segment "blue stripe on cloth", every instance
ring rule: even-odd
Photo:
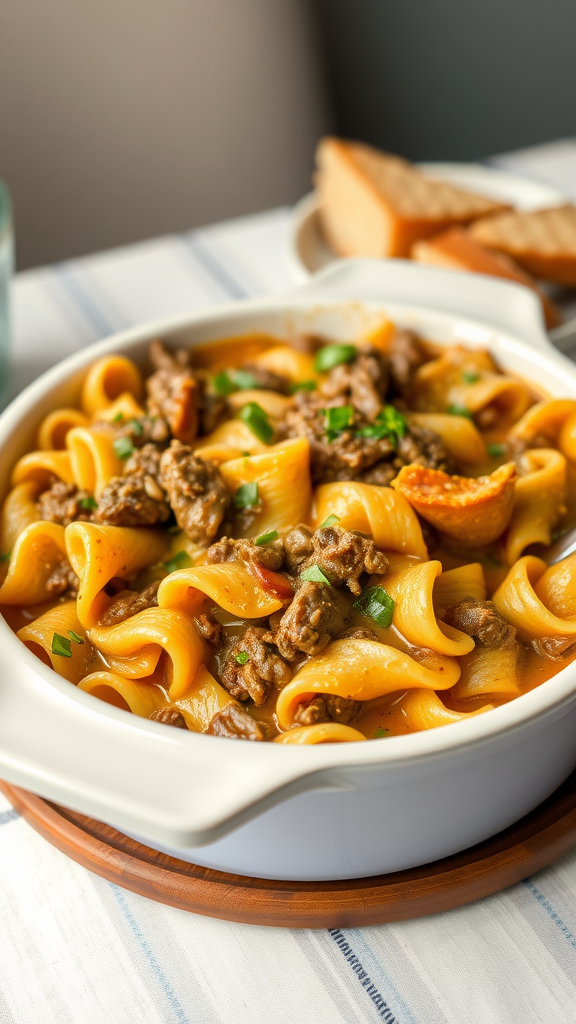
[[[147,960],[153,974],[163,991],[174,1013],[175,1019],[181,1024],[191,1024],[190,1019],[178,999],[171,984],[161,966],[158,962],[149,944],[131,911],[125,896],[115,884],[109,883],[111,889],[118,905],[132,932]]]
[[[387,1001],[372,980],[355,950],[343,931],[339,929],[329,929],[328,933],[339,948],[359,984],[364,990],[376,1008],[379,1018],[389,1024],[403,1024],[393,1012]],[[401,1003],[406,1022],[410,1024],[416,1024],[412,1015],[395,989],[394,996]],[[358,930],[354,939],[357,949],[359,944],[364,945],[368,954],[373,957],[374,955]],[[384,969],[380,968],[384,976],[387,987],[394,988],[391,981],[385,974]]]
[[[521,884],[527,888],[538,902],[551,920],[565,937],[571,946],[576,950],[576,937],[565,924],[560,916],[551,903],[547,900],[542,892],[536,887],[530,878],[522,880]]]
[[[226,293],[232,298],[238,299],[248,297],[248,293],[241,283],[232,275],[213,251],[197,233],[180,235],[185,244],[190,248],[193,254],[212,278],[217,281]]]
[[[114,333],[118,328],[104,314],[101,309],[93,300],[66,264],[58,264],[53,268],[62,285],[68,294],[101,337]]]
[[[13,808],[9,808],[9,809],[0,813],[0,827],[10,822],[15,820],[20,817],[19,813]]]

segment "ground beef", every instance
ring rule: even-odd
[[[141,592],[123,590],[114,596],[112,602],[98,621],[98,626],[113,626],[148,608],[157,606],[157,593],[160,581],[155,581]]]
[[[72,600],[77,596],[79,588],[79,580],[73,571],[67,558],[63,557],[56,565],[47,580],[45,586],[46,593],[53,598],[64,596]]]
[[[393,393],[398,394],[408,400],[410,396],[413,373],[427,360],[418,338],[411,330],[397,330],[393,336],[388,354],[388,358],[390,374],[390,381]]]
[[[207,563],[212,564],[233,561],[255,562],[268,569],[275,571],[281,568],[284,560],[284,544],[279,538],[264,545],[258,545],[252,540],[244,538],[237,540],[224,536],[219,542],[212,544],[207,553]]]
[[[333,695],[323,695],[314,698],[311,702],[300,704],[294,717],[294,725],[308,726],[332,720],[344,724],[349,724],[357,718],[362,708],[362,702],[351,699]]]
[[[396,464],[396,460],[389,462],[382,461],[371,467],[357,477],[360,482],[370,484],[374,486],[388,487],[393,479],[398,475],[399,468]]]
[[[102,491],[94,517],[98,521],[110,525],[128,527],[149,526],[164,522],[169,518],[170,512],[163,493],[154,477],[138,472],[121,477],[113,477]]]
[[[280,621],[279,628],[273,637],[280,653],[289,661],[296,660],[302,652],[312,656],[319,654],[337,634],[343,630],[345,624],[343,615],[330,587],[324,584],[308,581],[300,588]]]
[[[297,351],[309,355],[315,355],[326,343],[324,339],[318,336],[303,332],[295,335],[289,339],[288,345]]]
[[[158,481],[161,450],[155,443],[148,443],[140,449],[135,450],[127,460],[124,466],[124,475],[130,475],[140,473],[151,476]]]
[[[217,532],[231,503],[230,494],[218,469],[213,463],[197,458],[189,447],[175,440],[162,455],[160,462],[160,483],[167,493],[169,502],[179,526],[193,542],[208,546]]]
[[[563,660],[572,655],[576,649],[576,642],[573,636],[571,637],[546,637],[531,641],[531,645],[538,655],[549,660],[558,661]]]
[[[415,463],[434,469],[438,469],[450,474],[454,473],[456,468],[452,458],[439,435],[430,429],[411,423],[407,428],[405,436],[399,439],[398,443],[397,458],[404,465]]]
[[[296,528],[290,531],[286,536],[284,540],[285,558],[286,567],[289,572],[295,574],[299,572],[302,565],[310,556],[314,550],[313,541],[313,531],[303,524],[299,524]]]
[[[146,381],[149,411],[154,416],[162,417],[168,423],[172,436],[185,443],[191,443],[197,436],[199,424],[199,407],[200,389],[190,364],[189,354],[182,350],[171,353],[165,348],[161,341],[157,340],[150,345],[150,359],[156,371]]]
[[[259,724],[243,709],[234,703],[230,703],[214,715],[207,730],[207,734],[251,741],[261,741],[265,739],[263,731]]]
[[[257,706],[265,702],[272,686],[281,687],[287,684],[292,676],[292,671],[280,655],[275,644],[275,637],[263,627],[249,626],[228,651],[222,672],[221,683],[236,699],[244,701],[251,698]],[[243,659],[248,655],[248,660]]]
[[[184,715],[176,708],[168,706],[153,712],[148,716],[150,720],[160,722],[164,724],[183,729],[188,729]]]
[[[55,479],[50,487],[39,496],[37,504],[38,511],[41,519],[57,523],[66,526],[75,521],[89,521],[92,517],[92,509],[83,507],[82,502],[91,501],[91,495],[86,491],[80,491],[74,484]]]
[[[116,427],[116,437],[125,437],[129,439],[135,449],[139,449],[151,443],[165,448],[170,439],[170,429],[167,421],[162,416],[146,416],[134,418],[117,425],[113,423],[112,426]]]
[[[205,435],[210,433],[216,429],[223,421],[229,417],[231,413],[229,404],[225,398],[217,395],[213,392],[208,390],[204,384],[201,389],[199,414],[200,416],[200,432]]]
[[[375,546],[373,541],[355,532],[345,530],[338,525],[317,529],[312,538],[313,550],[307,562],[302,565],[300,571],[310,565],[317,564],[331,584],[345,583],[353,594],[359,595],[362,589],[358,580],[364,572],[382,574],[386,572],[388,567],[388,559]]]
[[[479,601],[472,598],[466,598],[456,605],[448,609],[444,617],[445,623],[471,636],[475,640],[477,647],[496,649],[511,649],[516,643],[516,630],[500,614],[493,603],[489,601]]]
[[[350,429],[346,429],[333,440],[329,442],[326,432],[326,423],[323,411],[327,404],[320,396],[306,392],[298,392],[295,397],[294,405],[287,411],[283,429],[287,437],[305,436],[310,444],[312,478],[314,483],[358,479],[364,471],[382,460],[394,458],[395,450],[388,438],[362,437],[354,432],[369,423],[365,418],[357,415]],[[329,402],[331,407],[345,402]]]
[[[256,364],[245,364],[240,368],[249,374],[254,378],[256,387],[263,389],[276,391],[285,394],[289,394],[290,382],[289,378],[271,371],[264,367]]]
[[[197,629],[201,637],[211,646],[215,648],[222,646],[224,639],[224,628],[210,613],[202,613],[194,618]]]
[[[327,381],[322,385],[321,394],[329,399],[344,398],[344,404],[350,404],[368,420],[373,421],[381,410],[388,385],[388,370],[385,358],[372,346],[367,345],[359,349],[358,354],[352,362],[339,365],[330,371]]]

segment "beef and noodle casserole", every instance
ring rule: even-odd
[[[25,645],[71,684],[131,713],[174,727],[244,740],[307,744],[383,738],[428,729],[482,714],[540,684],[573,659],[576,648],[576,554],[549,569],[530,547],[548,544],[575,521],[576,400],[544,400],[522,381],[501,372],[488,352],[455,345],[443,349],[385,321],[370,336],[343,343],[306,334],[284,340],[257,333],[177,351],[158,341],[151,343],[149,376],[122,354],[102,357],[86,372],[79,408],[57,408],[40,423],[36,449],[18,460],[2,511],[0,604],[5,617]]]

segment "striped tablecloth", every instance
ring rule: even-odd
[[[350,1024],[378,1021],[403,1024],[571,1024],[576,1021],[576,851],[534,878],[473,905],[424,919],[372,928],[323,931],[288,931],[224,923],[195,916],[140,898],[84,870],[41,839],[0,797],[0,1024],[255,1024]],[[283,209],[19,275],[14,286],[13,393],[67,354],[113,331],[149,319],[285,288],[290,284],[283,255],[290,211]],[[568,141],[499,158],[493,163],[563,188],[576,202],[576,142]]]

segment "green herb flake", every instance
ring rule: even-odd
[[[340,522],[340,517],[334,514],[330,514],[319,527],[319,529],[332,527],[334,525],[338,522]]]
[[[245,651],[241,651],[235,656],[235,660],[238,664],[242,665],[246,664],[249,660],[249,654]]]
[[[372,619],[380,626],[385,628],[391,625],[395,606],[395,602],[382,587],[377,586],[367,588],[353,603],[353,607],[359,610],[363,615]]]
[[[242,455],[244,458],[248,458],[251,456],[251,452],[244,450],[243,452],[242,450]]]
[[[456,404],[451,404],[448,409],[448,413],[451,415],[465,417],[472,420],[473,416],[471,411],[467,407]]]
[[[290,383],[288,390],[290,395],[292,395],[300,391],[306,391],[311,392],[317,389],[317,382],[313,380],[306,380]]]
[[[212,385],[216,394],[221,397],[225,397],[231,394],[236,390],[236,386],[229,375],[228,371],[224,370],[214,376],[212,380]]]
[[[235,386],[240,390],[248,390],[258,388],[259,384],[256,378],[246,370],[240,369],[231,371],[230,375]]]
[[[274,434],[274,430],[266,413],[256,402],[249,402],[240,410],[239,417],[249,428],[256,437],[265,444],[270,444],[273,439]]]
[[[134,435],[138,437],[142,436],[143,432],[143,426],[141,422],[137,419],[134,418],[128,421],[128,425]]]
[[[390,730],[379,727],[375,730],[374,738],[382,738],[388,735],[389,731]]]
[[[405,436],[407,428],[407,422],[405,416],[392,405],[386,405],[376,417],[374,423],[358,431],[359,436],[369,437],[379,439],[387,438],[395,449],[398,447],[399,439]]]
[[[54,632],[52,640],[52,645],[51,650],[54,655],[70,658],[72,657],[71,650],[71,640]]]
[[[81,645],[85,643],[84,637],[82,637],[73,630],[69,630],[68,633],[69,638],[75,643]]]
[[[118,458],[124,461],[128,459],[134,452],[134,447],[131,441],[128,437],[121,437],[113,440],[113,448]]]
[[[81,508],[85,510],[94,511],[97,507],[97,503],[93,496],[88,496],[81,499],[79,503]]]
[[[353,426],[354,416],[354,407],[351,405],[332,407],[322,410],[325,421],[325,429],[328,442],[331,443],[348,427]]]
[[[234,503],[236,508],[240,509],[253,507],[257,505],[259,501],[259,489],[256,481],[239,486],[234,495]]]
[[[167,527],[166,532],[170,535],[175,535],[181,532],[181,528],[176,522]]]
[[[176,570],[192,566],[192,561],[190,557],[184,550],[178,552],[170,559],[164,562],[165,567],[169,573],[175,572]]]
[[[488,568],[501,568],[503,564],[499,559],[490,554],[485,554],[482,559]]]
[[[462,375],[462,381],[467,384],[473,384],[480,380],[480,374],[475,371],[464,371]]]
[[[337,366],[351,361],[358,353],[357,347],[352,344],[338,343],[324,346],[318,352],[314,361],[314,368],[316,372],[326,372]]]
[[[255,544],[259,546],[265,545],[272,542],[278,538],[278,530],[274,530],[267,533],[262,534],[256,539]]]
[[[122,411],[118,411],[112,420],[112,423],[118,423],[123,421],[124,417],[124,415]]]
[[[501,443],[487,443],[487,449],[488,455],[492,458],[497,458],[505,455],[506,451],[506,446]]]
[[[306,581],[319,582],[327,585],[331,585],[328,579],[317,564],[313,564],[300,574],[300,578]]]
[[[0,563],[7,563],[9,562],[11,557],[12,552],[11,550],[5,553],[1,554],[0,555]]]

